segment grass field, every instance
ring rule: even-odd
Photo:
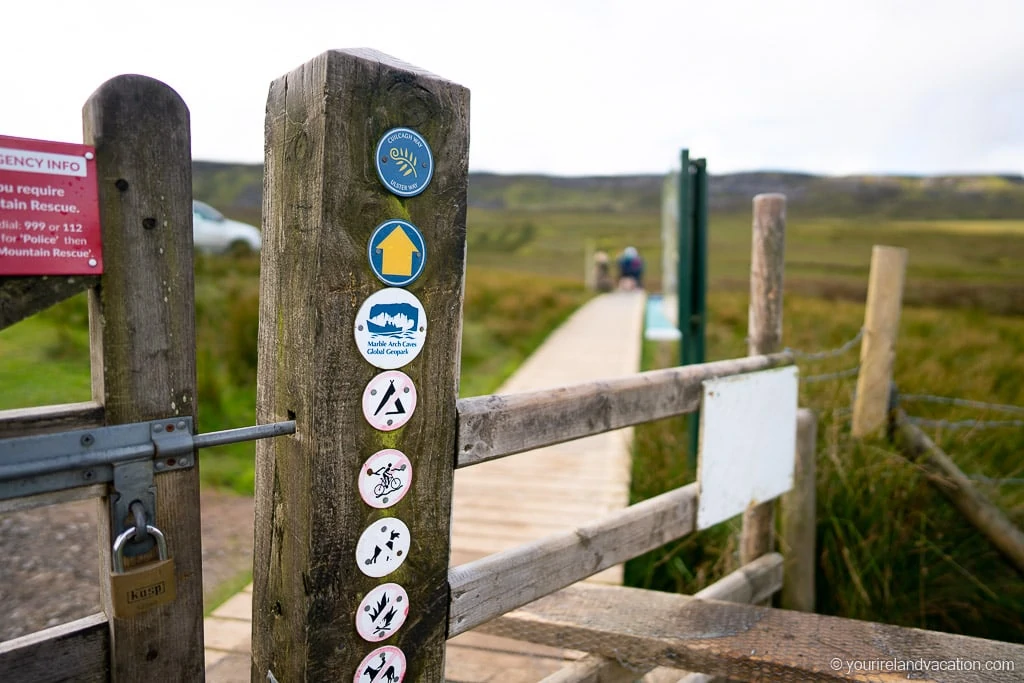
[[[258,314],[258,258],[215,258],[198,256],[196,271],[197,365],[199,426],[203,432],[248,425],[254,423]],[[467,272],[463,337],[461,395],[488,394],[498,387],[549,333],[588,297],[578,279],[472,267]],[[91,395],[89,369],[88,323],[85,299],[84,294],[0,332],[0,409],[89,400]],[[251,442],[204,450],[201,455],[201,482],[251,495],[254,487],[254,447]]]
[[[863,301],[872,244],[909,247],[910,261],[895,375],[901,390],[1024,405],[1024,221],[961,220],[932,222],[857,218],[816,218],[792,209],[787,230],[785,345],[812,350],[836,346],[856,333],[863,319]],[[818,606],[825,613],[1024,641],[1024,582],[886,441],[854,443],[847,434],[852,381],[838,380],[803,386],[801,402],[819,412],[819,547]],[[463,352],[462,395],[490,393],[562,318],[583,301],[584,256],[587,243],[615,255],[628,244],[638,247],[648,264],[647,282],[656,289],[660,280],[660,217],[652,211],[470,210],[468,262]],[[200,259],[196,272],[200,425],[205,430],[249,424],[253,421],[256,341],[256,260]],[[85,308],[78,299],[0,333],[0,409],[89,398]],[[744,355],[751,217],[733,213],[710,217],[708,354],[712,359]],[[630,563],[626,574],[631,584],[686,591],[701,588],[735,565],[733,529],[727,524]],[[693,478],[685,469],[685,419],[664,421],[637,429],[632,497],[639,500]],[[941,433],[934,435],[966,472],[992,478],[1024,478],[1024,429]],[[202,454],[203,482],[244,492],[252,490],[252,446],[234,446]],[[1024,526],[1024,486],[981,484],[1018,524]],[[996,415],[925,405],[907,406],[917,416],[992,419]],[[671,347],[646,345],[645,365],[652,368],[675,362]],[[856,354],[801,369],[806,375],[827,372],[856,365]]]
[[[872,245],[906,246],[910,256],[895,376],[903,393],[927,393],[1024,406],[1024,221],[999,220],[920,221],[806,217],[793,210],[787,223],[785,345],[810,350],[837,347],[860,329]],[[821,612],[1017,641],[1024,640],[1024,583],[994,549],[885,440],[859,444],[848,437],[853,379],[804,384],[800,402],[819,413],[819,549],[818,604]],[[586,241],[614,255],[631,243],[646,257],[651,288],[660,283],[660,216],[653,212],[601,213],[471,210],[470,255],[479,264],[510,264],[537,273],[584,271]],[[745,355],[750,247],[750,215],[729,214],[710,217],[708,354],[711,360]],[[693,593],[736,567],[735,520],[628,563],[626,580],[632,585]],[[686,469],[686,420],[682,418],[638,427],[633,470],[633,500],[641,500],[693,479]],[[1024,430],[1008,428],[932,434],[968,474],[995,479],[1024,479]],[[978,484],[1024,528],[1024,484]],[[908,403],[910,414],[926,417],[1000,419],[1006,415]],[[671,346],[646,344],[644,364],[648,369],[676,363],[677,353]],[[845,357],[802,367],[802,374],[828,373],[857,365],[857,349]]]
[[[986,221],[976,220],[927,222],[805,217],[790,210],[787,223],[786,264],[787,291],[835,299],[863,301],[872,246],[881,243],[910,249],[906,298],[907,304],[979,308],[991,312],[1024,314],[1024,221]],[[632,243],[646,260],[648,287],[660,287],[662,266],[661,253],[660,215],[654,212],[602,213],[470,210],[469,261],[478,265],[512,267],[537,273],[584,274],[586,243],[590,242],[613,256]],[[748,285],[750,250],[750,215],[724,214],[710,217],[708,262],[710,291],[745,290]]]
[[[849,437],[849,410],[855,380],[851,378],[801,385],[800,405],[813,408],[819,417],[818,512],[819,565],[817,603],[821,612],[1006,640],[1024,641],[1024,585],[1015,571],[969,523],[884,438],[860,444]],[[969,310],[912,307],[904,308],[894,377],[902,393],[934,393],[1024,406],[1024,377],[1020,360],[1024,352],[1024,319],[1017,316],[996,316]],[[733,520],[627,563],[628,584],[687,593],[694,592],[736,567],[735,535],[740,522]],[[675,418],[637,427],[633,476],[633,500],[641,500],[694,479],[686,464],[686,418]],[[836,347],[856,334],[863,320],[863,304],[786,294],[783,341],[792,348],[815,349]],[[1016,428],[931,433],[967,474],[992,479],[1024,479],[1024,429]],[[744,355],[748,296],[740,292],[713,292],[709,298],[708,348],[710,360]],[[1024,527],[1024,485],[978,483],[1018,525]],[[998,420],[1007,416],[992,412],[908,403],[904,406],[912,416]],[[674,365],[679,354],[674,344],[646,343],[644,364],[648,368]],[[843,357],[801,365],[801,376],[820,375],[857,365],[857,349]]]

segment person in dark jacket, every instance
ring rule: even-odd
[[[639,255],[637,250],[633,247],[629,246],[623,252],[618,260],[619,274],[619,287],[625,289],[631,289],[635,287],[643,288],[643,273],[644,265],[643,260]]]

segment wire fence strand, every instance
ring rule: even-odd
[[[858,376],[860,365],[854,367],[830,373],[801,377],[799,381],[806,383],[815,383]]]
[[[1024,420],[1001,420],[995,421],[973,420],[962,420],[954,421],[938,419],[933,419],[917,417],[909,417],[908,420],[915,425],[928,428],[939,428],[953,431],[957,430],[972,429],[1015,428],[1024,428]]]
[[[862,338],[864,333],[864,329],[862,326],[855,336],[838,347],[828,350],[816,352],[810,352],[789,348],[784,349],[793,355],[796,359],[806,361],[814,361],[827,359],[837,357],[845,354],[851,350]]]
[[[927,394],[899,394],[900,402],[923,402],[1002,412],[1013,414],[1024,415],[1024,407],[1006,404],[998,404],[959,398],[939,396]]]

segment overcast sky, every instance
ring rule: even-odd
[[[835,174],[862,173],[1024,172],[1024,0],[684,0],[572,1],[342,0],[143,0],[5,0],[0,15],[0,134],[68,141],[81,141],[81,105],[105,79],[121,73],[141,73],[163,80],[179,92],[191,109],[195,159],[246,162],[262,162],[264,105],[270,81],[330,48],[372,47],[471,88],[471,170],[581,175],[667,172],[676,162],[681,146],[708,158],[712,173],[771,168]]]

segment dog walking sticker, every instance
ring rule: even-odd
[[[361,602],[356,615],[356,627],[360,636],[370,642],[378,642],[386,639],[392,635],[404,624],[409,612],[408,596],[404,588],[395,583],[388,583],[376,587],[367,594]]]
[[[376,649],[366,656],[357,668],[354,678],[354,683],[400,683],[404,679],[406,668],[406,659],[404,654],[399,648],[392,646],[385,646]]]
[[[383,369],[395,369],[408,364],[419,354],[425,341],[427,325],[426,315],[422,305],[415,295],[401,288],[388,288],[376,292],[365,300],[357,313],[354,332],[356,344],[363,357],[373,366]]]
[[[387,508],[399,502],[408,492],[412,479],[412,465],[408,457],[398,450],[392,449],[384,449],[373,454],[364,464],[359,476],[358,484],[361,497],[369,506],[380,509]]]
[[[376,228],[368,243],[368,257],[371,268],[376,276],[387,285],[395,287],[405,286],[417,279],[422,272],[426,261],[426,248],[423,236],[414,224],[398,219],[384,222]]]
[[[357,544],[356,553],[357,564],[360,570],[368,576],[378,578],[388,575],[400,566],[406,559],[410,545],[410,534],[406,524],[397,518],[387,517],[373,522],[362,534]]]
[[[380,431],[392,431],[405,425],[411,417],[415,409],[417,401],[417,393],[412,381],[404,372],[392,370],[377,375],[369,382],[364,391],[362,402],[364,416],[371,425]]]
[[[408,128],[396,128],[388,131],[383,135],[376,148],[375,166],[380,180],[391,192],[401,197],[412,197],[424,191],[431,180],[434,168],[434,161],[429,146],[420,134]]]

